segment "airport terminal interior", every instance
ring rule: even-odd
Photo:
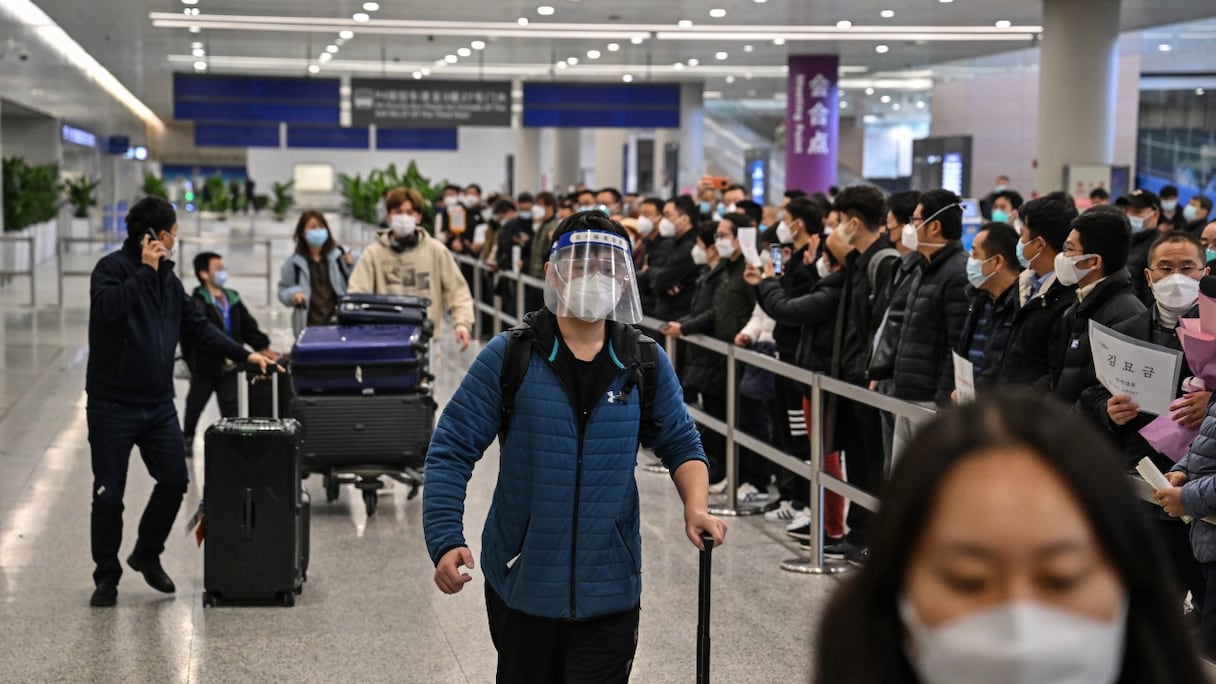
[[[0,0],[0,682],[590,682],[1184,681],[1187,673],[1216,677],[1216,8],[1210,0]],[[615,519],[619,545],[642,570],[636,650],[617,675],[507,678],[488,621],[482,548],[517,511],[488,516],[497,488],[520,488],[492,440],[468,479],[462,526],[475,566],[453,596],[436,587],[436,563],[453,551],[430,516],[424,457],[479,418],[445,411],[498,333],[542,309],[564,326],[608,319],[637,326],[674,359],[689,422],[668,420],[654,430],[696,429],[709,466],[709,515],[728,526],[706,574],[706,556],[691,543],[674,472],[627,431],[641,524]],[[928,454],[916,429],[1031,384],[1066,407],[1043,419],[1101,436],[1086,459],[1053,467],[1115,473],[1116,498],[1139,513],[1121,534],[1092,517],[1107,509],[1077,488],[1067,506],[1125,592],[1109,612],[1081,618],[1060,592],[1015,604],[992,596],[978,615],[929,607],[910,585],[866,603],[847,631],[893,642],[873,662],[831,639],[838,590],[870,586],[877,593],[894,563],[938,567],[945,578],[1002,562],[924,561],[924,539],[936,539],[951,470],[968,466],[932,459],[940,470],[920,509],[903,453]],[[303,439],[282,500],[271,485],[242,480],[265,455],[211,427],[222,421],[218,395],[198,410],[186,398],[205,375],[187,346],[161,358],[129,355],[124,325],[174,314],[150,293],[159,256],[223,337],[234,328],[238,300],[265,336],[245,352],[291,354],[280,419],[298,418]],[[172,446],[133,448],[117,513],[101,420],[138,420],[156,400],[120,388],[172,383]],[[128,565],[155,479],[185,462],[189,483],[159,559],[173,593]],[[418,422],[357,415],[318,452],[322,420],[301,406],[431,395],[437,409]],[[622,279],[598,314],[579,315],[574,290],[559,274],[572,230],[604,248],[586,263]],[[377,383],[370,357],[344,331],[376,328],[419,356],[409,386]],[[116,605],[97,559],[99,506],[123,518]],[[274,549],[291,549],[287,590],[226,601],[224,592],[248,578],[265,576]],[[499,601],[515,615],[576,631],[604,616],[530,615],[525,574]],[[894,549],[884,491],[901,494],[928,536]],[[1173,659],[1196,667],[1153,669],[1143,633],[1153,601]],[[308,369],[308,338],[334,328],[352,359]],[[122,302],[102,322],[106,264],[123,262]],[[434,300],[424,307],[360,302],[358,295],[417,295]],[[361,439],[410,444],[360,463]],[[1152,550],[1154,575],[1130,569],[1128,548]],[[195,409],[194,440],[176,441],[177,423]],[[89,343],[121,345],[121,359],[97,358]],[[506,565],[528,567],[536,533]],[[215,371],[215,386],[236,387],[237,370]],[[1017,670],[1028,653],[1057,670]],[[617,384],[596,407],[630,402]],[[577,544],[580,479],[571,486]],[[1086,670],[1062,648],[1093,653]],[[548,364],[585,364],[573,349]],[[270,531],[277,505],[293,523]]]

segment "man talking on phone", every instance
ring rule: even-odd
[[[251,353],[217,329],[195,305],[174,272],[173,253],[178,229],[174,207],[163,199],[148,197],[135,204],[126,217],[128,236],[121,249],[102,258],[92,272],[90,289],[89,356],[86,381],[88,426],[93,475],[91,534],[95,589],[89,605],[102,608],[116,604],[118,583],[123,571],[117,555],[122,541],[123,499],[131,450],[136,445],[155,486],[139,524],[137,541],[126,563],[158,591],[172,594],[176,588],[159,561],[188,485],[183,439],[174,402],[173,371],[175,349],[183,336],[199,347],[237,361],[255,364],[264,372],[271,362],[259,353]]]

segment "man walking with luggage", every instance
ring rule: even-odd
[[[87,416],[93,475],[91,534],[95,589],[89,604],[99,607],[115,605],[122,568],[117,555],[122,541],[123,498],[132,446],[139,446],[142,459],[156,483],[140,522],[137,540],[127,564],[159,592],[172,593],[176,589],[159,560],[188,484],[181,429],[173,399],[174,350],[183,335],[199,346],[237,361],[257,364],[263,371],[271,361],[259,353],[250,353],[214,326],[186,294],[170,260],[178,229],[174,208],[165,200],[148,197],[135,204],[126,217],[128,236],[121,249],[101,259],[92,272],[86,391],[88,395]]]
[[[422,517],[428,550],[436,567],[435,582],[443,593],[457,593],[472,577],[459,571],[475,565],[463,533],[464,502],[471,470],[497,436],[500,446],[500,471],[491,509],[483,530],[481,556],[491,637],[498,651],[498,683],[627,682],[637,644],[641,590],[641,544],[639,503],[634,475],[638,444],[652,448],[670,472],[684,505],[685,533],[698,549],[702,532],[723,543],[726,524],[708,514],[708,465],[671,364],[654,343],[630,327],[642,318],[629,241],[624,229],[594,210],[572,215],[558,227],[545,271],[545,309],[526,315],[526,325],[493,338],[477,358],[438,422],[428,452]]]

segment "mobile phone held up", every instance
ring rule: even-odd
[[[781,245],[773,245],[770,247],[770,251],[774,273],[774,274],[780,276],[783,272],[783,257]]]

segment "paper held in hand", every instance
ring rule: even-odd
[[[1173,486],[1148,457],[1144,457],[1138,463],[1136,467],[1136,471],[1154,490],[1167,489]],[[1184,515],[1181,519],[1186,523],[1190,523],[1194,519],[1189,516]]]
[[[975,402],[974,366],[970,361],[956,353],[952,353],[954,373],[956,400],[958,405],[962,405]]]
[[[762,268],[762,263],[761,258],[757,249],[757,229],[750,227],[738,228],[737,238],[741,247],[743,255],[747,263],[757,268]]]
[[[1098,380],[1113,395],[1128,395],[1142,412],[1157,415],[1168,415],[1170,403],[1175,402],[1184,353],[1129,337],[1091,320],[1088,325],[1094,369]]]

